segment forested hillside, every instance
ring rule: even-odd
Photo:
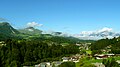
[[[41,62],[53,61],[57,61],[58,60],[62,57],[65,56],[70,56],[68,55],[79,53],[79,51],[78,46],[72,44],[65,46],[57,45],[53,43],[50,47],[48,44],[41,41],[37,41],[35,40],[31,41],[21,40],[6,40],[3,46],[2,44],[0,47],[0,66],[5,67],[9,67],[7,66],[14,67],[12,66],[16,67],[20,67],[24,65],[32,65],[37,64]]]
[[[98,53],[102,53],[102,50],[104,50],[108,51],[109,49],[109,53],[120,54],[120,37],[117,38],[109,39],[108,38],[99,40],[91,44],[91,49],[93,52],[93,54]]]

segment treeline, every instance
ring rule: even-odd
[[[120,54],[120,37],[117,38],[109,39],[108,38],[99,40],[91,44],[91,49],[92,51],[97,53],[101,53],[101,51],[99,50],[103,49],[107,49],[107,47],[108,45],[110,50],[111,49],[110,53],[119,54]]]
[[[21,67],[25,65],[26,66],[27,64],[27,66],[38,64],[41,62],[56,61],[61,59],[59,58],[62,58],[64,56],[70,56],[68,55],[79,53],[79,49],[78,46],[72,44],[64,46],[60,45],[57,44],[57,45],[53,42],[51,46],[46,43],[46,42],[35,40],[28,41],[26,40],[14,40],[8,39],[10,40],[6,40],[4,45],[0,45],[0,66],[3,67]]]
[[[77,38],[73,37],[69,37],[57,36],[53,36],[49,34],[41,34],[41,36],[40,37],[36,36],[38,37],[32,37],[28,39],[33,40],[45,40],[55,42],[60,44],[63,43],[75,44],[78,43],[88,43],[86,42],[91,43],[95,42],[93,41],[95,40],[81,40]]]
[[[104,48],[110,45],[112,40],[111,40],[107,38],[108,39],[102,39],[95,42],[91,44],[91,50],[99,50]]]

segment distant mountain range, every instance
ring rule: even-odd
[[[69,37],[73,37],[78,38],[82,40],[96,40],[108,38],[110,39],[115,37],[119,37],[120,35],[120,33],[118,33],[114,32],[112,28],[108,28],[106,27],[99,30],[93,31],[84,31],[79,34],[72,34],[59,32],[52,32],[49,34],[60,36]]]
[[[47,35],[44,33],[44,35],[41,30],[37,29],[36,29],[33,27],[29,27],[22,29],[18,29],[18,30],[13,28],[10,24],[6,22],[2,22],[1,24],[0,22],[0,40],[2,38],[3,39],[16,37],[17,35],[17,38],[25,37],[29,37],[33,36],[31,37],[37,36],[35,37],[39,36],[49,36]],[[112,29],[108,28],[103,28],[103,29],[96,31],[86,31],[82,32],[79,34],[77,34],[71,35],[60,32],[55,32],[47,33],[48,34],[49,34],[50,37],[51,35],[54,36],[70,37],[73,37],[85,40],[96,40],[106,38],[111,38],[120,36],[120,34],[118,33],[113,32]]]
[[[119,37],[120,35],[120,33],[117,33],[115,32],[110,28],[105,27],[105,28],[95,31],[84,31],[79,34],[74,35],[72,36],[76,37],[80,39],[89,40],[95,40],[107,38]]]
[[[37,29],[36,29],[33,27],[29,27],[22,29],[14,29],[10,24],[6,22],[2,22],[1,24],[0,22],[0,40],[11,39],[11,38],[16,39],[28,39],[26,40],[33,39],[42,39],[40,38],[45,39],[49,39],[47,38],[51,39],[55,38],[62,39],[60,38],[67,40],[67,39],[70,40],[68,39],[73,40],[79,40],[79,39],[72,37],[65,37],[59,36],[63,33],[61,32],[53,32],[50,34],[43,34],[41,30]]]

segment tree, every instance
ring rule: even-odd
[[[10,65],[10,67],[21,67],[19,62],[17,61],[12,61]]]

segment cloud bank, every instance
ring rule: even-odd
[[[100,32],[112,32],[113,30],[114,29],[110,28],[105,27],[97,31]]]
[[[111,38],[120,36],[120,34],[113,31],[113,29],[111,28],[104,27],[104,28],[94,31],[83,31],[79,34],[74,34],[73,36],[81,39],[90,40],[95,40],[107,38]]]

